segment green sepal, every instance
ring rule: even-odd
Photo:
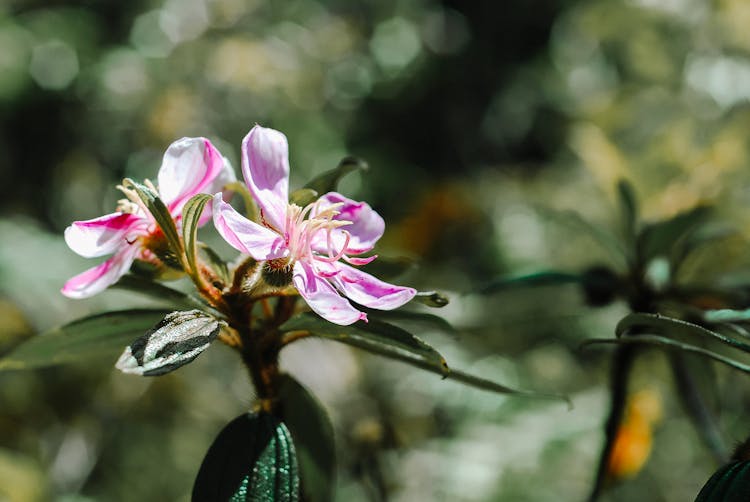
[[[313,202],[317,199],[319,195],[318,192],[310,188],[301,188],[292,192],[289,196],[289,202],[298,206],[304,207]]]
[[[164,254],[159,256],[166,264],[177,268],[181,267],[182,263],[181,259],[183,251],[182,245],[172,216],[162,200],[150,188],[131,179],[127,178],[122,182],[125,187],[133,189],[154,218],[157,224],[162,231],[166,239],[170,254]]]
[[[348,156],[341,160],[336,168],[325,172],[319,175],[306,184],[304,188],[311,189],[321,195],[337,190],[338,183],[342,178],[348,174],[359,170],[364,171],[368,170],[370,166],[363,160],[352,156]]]
[[[207,194],[197,194],[189,199],[182,208],[182,229],[183,239],[187,264],[189,268],[188,273],[195,276],[199,273],[196,262],[197,250],[197,231],[200,218],[207,203],[212,200],[212,196]]]
[[[216,501],[246,502],[244,501],[293,502],[299,501],[299,476],[296,452],[289,430],[282,422],[267,412],[243,414],[233,420],[223,428],[210,447],[202,463],[193,486],[192,497],[193,502]]]
[[[24,342],[0,360],[0,370],[19,369],[31,369],[100,358],[114,363],[116,357],[135,337],[140,336],[171,311],[167,309],[132,309],[102,313],[80,319],[31,338]]]
[[[433,291],[428,291],[424,292],[420,291],[414,297],[412,301],[416,302],[421,303],[430,307],[439,308],[443,307],[449,304],[449,298],[445,295],[441,293]]]
[[[293,439],[298,458],[303,499],[307,502],[325,502],[333,500],[336,481],[336,459],[334,437],[334,430],[329,417],[322,405],[306,388],[290,375],[284,374],[279,377],[279,393],[278,414],[289,429]]]

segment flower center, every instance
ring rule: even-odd
[[[297,260],[304,260],[310,262],[314,260],[332,263],[344,257],[350,238],[350,234],[344,230],[334,233],[335,230],[353,223],[351,221],[333,219],[340,213],[339,209],[345,204],[335,203],[322,207],[323,201],[320,199],[302,208],[294,204],[288,204],[287,209],[284,237],[290,253],[288,262],[292,263]]]

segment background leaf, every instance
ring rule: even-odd
[[[442,368],[443,373],[448,373],[448,368],[445,359],[432,347],[414,335],[401,328],[381,321],[373,320],[367,323],[360,321],[352,325],[344,326],[333,324],[312,313],[303,313],[289,320],[280,327],[281,331],[294,331],[305,330],[315,336],[334,340],[382,355],[388,356],[394,353],[406,353],[436,368]]]
[[[322,405],[306,388],[290,375],[285,374],[280,376],[279,401],[279,412],[282,420],[290,430],[294,443],[299,463],[302,493],[306,502],[325,502],[333,500],[336,477],[336,461],[334,437],[334,430],[329,417]]]
[[[290,502],[299,500],[299,477],[295,449],[289,432],[286,426],[270,414],[262,412],[244,414],[236,418],[223,428],[210,447],[203,461],[195,481],[192,494],[192,501],[229,501],[235,502],[248,501]]]
[[[659,255],[670,256],[670,250],[679,239],[683,238],[697,226],[703,223],[710,217],[713,209],[709,206],[698,206],[680,213],[669,219],[646,225],[638,236],[638,248],[641,259],[644,263]]]
[[[308,188],[314,190],[317,194],[322,195],[332,191],[336,191],[339,181],[346,175],[352,172],[359,170],[365,171],[369,169],[368,165],[364,160],[351,156],[347,156],[340,161],[337,167],[321,174],[306,184],[304,188]]]
[[[133,309],[98,314],[78,320],[36,336],[26,341],[0,360],[0,370],[17,369],[30,369],[97,358],[111,360],[113,364],[117,355],[137,337],[141,335],[171,311],[167,309]]]

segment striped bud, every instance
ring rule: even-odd
[[[126,348],[115,365],[116,368],[124,372],[145,376],[155,376],[168,373],[193,360],[209,346],[218,335],[221,327],[224,323],[199,310],[171,312],[160,322]]]

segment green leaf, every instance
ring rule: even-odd
[[[649,331],[653,330],[666,335],[696,336],[704,338],[708,338],[717,340],[732,347],[746,352],[750,352],[750,345],[744,343],[696,324],[685,321],[656,314],[635,313],[628,315],[619,322],[615,331],[617,336],[620,337],[632,331],[637,331],[635,336],[641,336],[637,333],[643,331],[647,328]]]
[[[703,348],[670,339],[663,336],[647,334],[639,334],[639,335],[613,339],[591,339],[584,341],[581,345],[582,348],[590,345],[603,344],[626,345],[651,345],[674,350],[680,350],[691,353],[703,355],[741,371],[750,373],[750,365],[745,364],[728,357]]]
[[[750,321],[750,309],[739,310],[729,309],[719,309],[717,310],[709,310],[704,312],[703,317],[707,322],[716,323],[738,323]]]
[[[618,239],[610,232],[586,220],[577,212],[570,210],[565,210],[561,211],[542,207],[537,209],[540,213],[550,219],[556,220],[570,227],[573,231],[587,234],[595,240],[615,260],[622,264],[624,264],[628,254],[622,242]]]
[[[197,194],[188,200],[183,207],[182,214],[182,229],[183,239],[187,262],[189,268],[188,272],[195,277],[199,273],[196,262],[197,250],[197,231],[200,218],[207,203],[212,200],[212,196],[207,194]]]
[[[708,206],[699,206],[680,213],[669,219],[644,226],[638,237],[638,246],[641,262],[647,262],[658,255],[672,256],[671,250],[677,241],[683,238],[697,226],[705,222],[712,215],[712,208]]]
[[[252,221],[258,221],[259,211],[254,199],[246,185],[240,181],[235,181],[225,185],[225,190],[231,191],[240,195],[243,201],[244,206],[245,216]]]
[[[369,309],[365,309],[369,319],[395,323],[401,323],[401,322],[423,326],[441,331],[454,336],[458,334],[457,329],[444,318],[430,313],[418,312],[400,309],[387,311]]]
[[[156,300],[160,300],[165,303],[180,307],[199,308],[205,308],[206,304],[187,294],[144,277],[138,275],[126,274],[119,279],[115,284],[109,287],[123,290],[146,295]]]
[[[494,279],[490,282],[478,290],[479,294],[490,294],[517,287],[529,287],[558,285],[576,283],[582,283],[583,277],[579,274],[557,271],[539,271],[533,273],[502,276]]]
[[[369,167],[367,163],[363,160],[352,156],[347,156],[339,162],[337,167],[321,174],[306,184],[304,188],[311,189],[322,195],[332,191],[336,191],[339,182],[345,175],[358,170],[366,171]]]
[[[352,325],[344,326],[333,324],[310,312],[295,316],[281,326],[280,331],[307,331],[318,337],[331,339],[382,355],[388,356],[394,353],[401,354],[406,353],[437,368],[441,368],[443,373],[449,372],[445,359],[432,347],[414,335],[398,327],[376,320],[372,320],[367,323],[360,321]]]
[[[169,249],[173,256],[169,257],[161,257],[167,264],[181,268],[182,245],[173,219],[167,208],[157,194],[148,187],[129,179],[125,179],[123,183],[126,188],[132,188],[143,202],[148,210],[154,218],[166,238]]]
[[[295,502],[299,500],[299,476],[295,448],[289,431],[283,423],[266,412],[244,414],[236,418],[223,428],[209,449],[202,463],[193,487],[192,501],[219,501],[242,502],[246,501]]]
[[[231,278],[228,269],[227,263],[221,259],[221,257],[210,247],[204,243],[198,241],[198,250],[201,257],[211,268],[225,284],[231,283]]]
[[[404,274],[415,267],[415,263],[413,259],[406,257],[396,257],[378,256],[378,258],[370,263],[359,268],[364,271],[374,276],[384,280],[393,279]]]
[[[438,353],[439,361],[434,357],[427,358],[419,355],[417,351],[405,350],[390,345],[387,341],[381,343],[379,338],[373,339],[366,338],[373,333],[358,333],[358,329],[362,327],[361,322],[351,326],[342,326],[334,325],[309,313],[296,316],[279,328],[284,331],[308,331],[311,335],[342,342],[385,357],[403,362],[423,370],[437,374],[444,378],[457,381],[476,388],[496,393],[547,399],[560,399],[566,401],[570,406],[570,402],[567,397],[556,394],[543,393],[515,389],[462,371],[448,369],[443,358]],[[396,327],[387,324],[389,330]],[[370,325],[376,322],[371,320]],[[380,325],[385,323],[375,323]]]
[[[443,307],[449,304],[449,300],[448,297],[441,293],[433,291],[421,292],[421,291],[416,294],[412,300],[413,301],[421,303],[430,307],[439,308]]]
[[[618,200],[622,217],[625,237],[630,241],[635,238],[638,218],[638,210],[637,199],[633,187],[628,181],[623,179],[617,183]]]
[[[336,460],[333,427],[326,411],[317,399],[302,385],[289,375],[285,374],[280,376],[279,389],[279,411],[281,419],[288,427],[293,439],[299,463],[302,493],[306,502],[326,502],[334,499],[336,472]]]
[[[34,337],[23,343],[0,360],[0,370],[19,369],[31,369],[91,359],[105,359],[114,361],[116,357],[135,337],[140,336],[171,311],[164,309],[132,309],[98,314],[77,320]]]

